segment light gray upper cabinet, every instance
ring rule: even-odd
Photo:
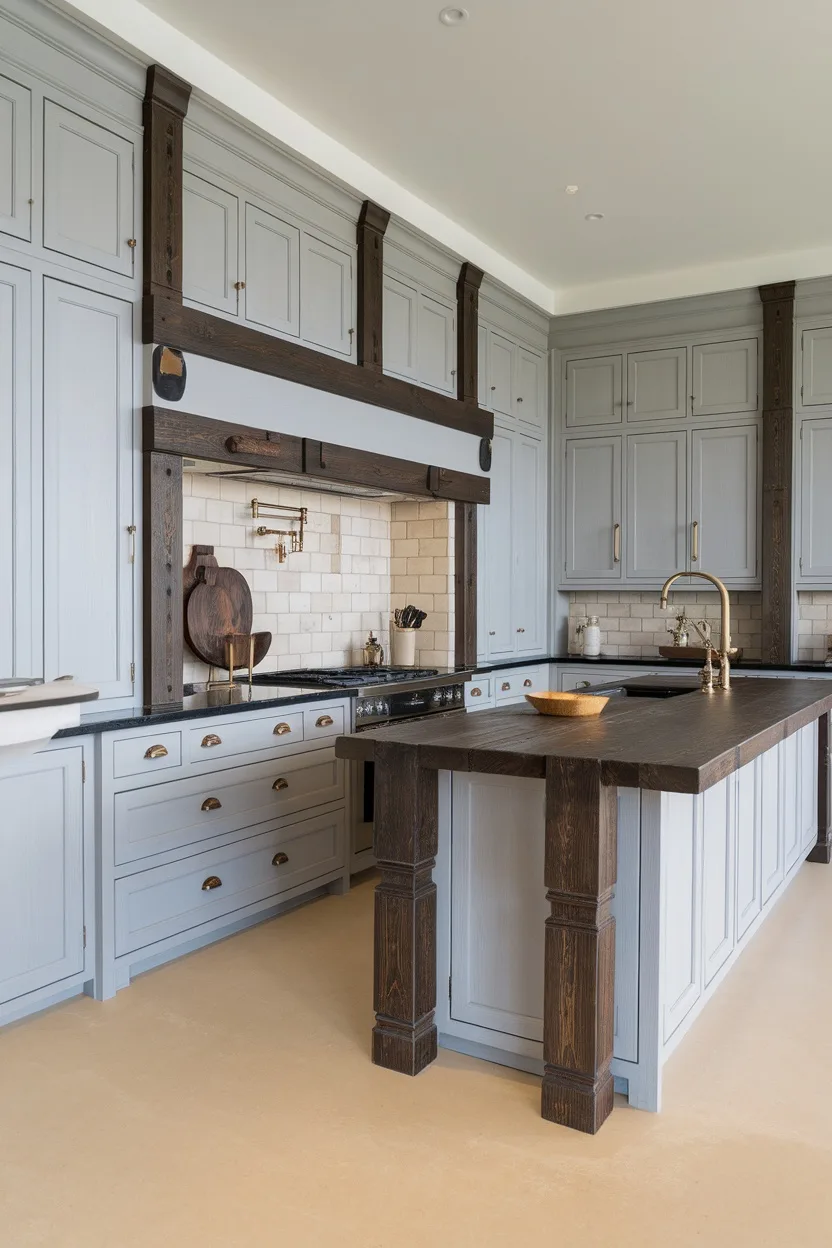
[[[565,535],[566,543],[565,574],[566,580],[576,580],[617,582],[622,576],[621,548],[622,496],[622,438],[614,436],[566,440],[566,512]]]
[[[416,380],[418,376],[418,328],[419,292],[417,287],[385,273],[383,288],[383,365],[385,371],[405,378]]]
[[[682,570],[686,565],[687,473],[687,435],[685,431],[660,432],[628,435],[626,555],[626,576],[636,579],[661,580],[674,570]]]
[[[38,753],[0,773],[0,964],[0,1004],[83,973],[85,965],[84,930],[84,853],[82,775],[82,748],[78,746]]]
[[[456,391],[456,305],[413,281],[409,281],[385,271],[383,303],[383,365],[386,373],[416,382],[422,386],[449,394]]]
[[[487,326],[480,325],[478,342],[479,404],[492,410],[497,417],[502,417],[526,426],[534,436],[538,436],[546,426],[548,417],[546,359],[544,354]]]
[[[516,365],[515,410],[518,420],[539,430],[546,425],[546,364],[544,356],[525,347],[518,346],[515,359]]]
[[[627,357],[627,416],[630,421],[684,420],[687,414],[687,349],[683,346],[629,353]]]
[[[426,386],[447,393],[453,393],[455,389],[455,372],[456,341],[455,322],[456,310],[454,306],[420,291],[418,319],[418,336],[419,380]]]
[[[823,404],[832,404],[832,326],[803,330],[802,339],[801,399],[804,406]]]
[[[495,331],[489,331],[489,404],[494,413],[513,418],[515,413],[514,399],[515,387],[515,373],[514,364],[515,344],[508,339]]]
[[[568,427],[576,427],[622,423],[622,392],[623,358],[620,354],[600,357],[567,360],[565,367],[565,422]]]
[[[133,522],[133,360],[132,303],[48,278],[44,290],[44,410],[45,674],[48,679],[67,673],[98,688],[102,699],[132,695],[133,629],[133,571],[129,527]]]
[[[691,482],[692,486],[690,566],[692,570],[702,569],[730,581],[753,581],[757,575],[758,500],[758,424],[695,430],[691,431]]]
[[[133,276],[135,240],[134,203],[134,146],[128,139],[47,99],[44,104],[44,178],[43,239],[45,247],[126,276]]]
[[[301,247],[301,335],[304,340],[329,351],[347,356],[351,355],[354,335],[354,311],[353,257],[351,253],[304,232]]]
[[[32,139],[31,92],[24,86],[0,74],[0,231],[25,240],[31,240],[31,163]]]
[[[224,313],[237,316],[238,311],[238,292],[236,286],[238,275],[239,202],[237,197],[203,178],[185,170],[183,176],[183,294],[187,300]]]
[[[478,354],[477,358],[478,368],[478,404],[484,408],[491,408],[488,385],[488,328],[480,321],[478,325]]]
[[[300,232],[298,228],[247,202],[245,206],[245,317],[250,322],[296,338],[300,332]]]
[[[692,414],[696,416],[712,416],[757,410],[758,403],[757,338],[744,340],[726,341],[694,345],[692,353],[693,370],[691,400]]]
[[[512,564],[512,503],[514,434],[495,429],[492,441],[491,493],[489,505],[479,507],[478,565],[478,590],[480,598],[478,638],[478,647],[483,657],[492,658],[513,654],[516,637],[512,628],[511,577]]]
[[[31,273],[10,265],[0,264],[0,678],[43,675],[41,590],[42,576],[39,505],[40,501],[36,467],[37,445],[32,419],[30,374],[31,364]]]
[[[832,580],[832,490],[829,485],[832,480],[832,418],[803,420],[801,431],[801,531],[800,576],[804,582]]]

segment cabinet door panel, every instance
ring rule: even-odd
[[[418,290],[397,278],[385,274],[383,296],[383,361],[384,371],[415,380],[417,376],[418,308]]]
[[[758,488],[758,426],[754,424],[692,431],[692,504],[691,519],[698,524],[698,561],[691,550],[691,567],[708,571],[728,580],[753,580],[757,574]]]
[[[133,395],[132,390],[132,304],[47,278],[44,296],[44,422],[46,678],[67,674],[99,688],[102,699],[131,694],[132,630],[133,602],[128,527],[132,522]]]
[[[807,851],[816,843],[818,830],[818,773],[817,769],[818,755],[818,724],[816,722],[799,732],[799,788],[798,815],[802,836],[802,850]]]
[[[614,1048],[614,1057],[633,1062],[638,1061],[639,967],[641,855],[640,795],[636,789],[618,789],[617,879],[611,909],[616,922],[615,943]]]
[[[663,580],[674,572],[684,569],[686,553],[687,479],[687,436],[685,432],[629,435],[628,440],[628,477],[626,545],[627,549],[627,575],[631,578]]]
[[[83,972],[84,966],[83,818],[82,814],[81,747],[39,753],[0,774],[0,915],[0,1003]]]
[[[520,421],[539,429],[544,427],[546,420],[546,388],[545,361],[542,356],[522,346],[517,348],[516,361],[516,413]]]
[[[802,847],[803,831],[799,801],[799,769],[800,765],[799,742],[799,734],[794,734],[780,742],[781,769],[780,777],[782,812],[782,820],[784,832],[784,869],[787,874],[797,861]]]
[[[760,757],[761,782],[760,789],[761,862],[762,878],[762,900],[765,905],[784,878],[784,840],[780,794],[780,745]]]
[[[31,366],[31,277],[28,271],[0,263],[0,678],[38,676],[43,673],[41,588],[43,577],[41,546],[40,492],[36,467],[37,444],[32,423],[30,374]]]
[[[299,283],[299,256],[300,232],[297,228],[250,204],[245,205],[245,316],[247,320],[288,335],[298,336],[300,304]]]
[[[134,251],[127,242],[134,237],[133,168],[133,145],[129,140],[46,99],[44,110],[44,246],[127,276],[133,275]]]
[[[183,175],[183,294],[187,300],[236,316],[238,312],[238,293],[235,287],[238,270],[238,201],[235,196],[186,170]]]
[[[622,423],[622,355],[566,361],[566,385],[565,406],[567,427],[573,427]]]
[[[672,419],[683,420],[687,414],[687,351],[685,347],[630,353],[627,357],[628,376],[627,395],[628,420],[645,421]]]
[[[514,417],[514,357],[515,349],[514,344],[494,331],[489,331],[489,383],[490,405],[494,412],[505,416]]]
[[[699,898],[701,894],[701,819],[696,800],[689,795],[662,794],[663,817],[668,833],[662,836],[662,866],[663,878],[662,897],[665,940],[662,995],[663,1005],[663,1036],[666,1043],[701,995],[702,978]]]
[[[337,353],[349,356],[352,351],[353,327],[353,262],[351,254],[311,235],[304,234],[302,241],[301,268],[301,335],[304,340]]]
[[[419,330],[418,352],[419,366],[419,380],[423,385],[448,393],[453,393],[455,386],[455,308],[420,291],[418,324]]]
[[[804,420],[801,433],[802,490],[801,505],[801,547],[800,574],[805,579],[832,579],[832,491],[829,487],[832,480],[832,419]]]
[[[477,358],[478,370],[478,402],[480,407],[491,409],[491,399],[488,381],[489,370],[488,365],[488,329],[483,323],[478,323],[478,354]]]
[[[741,939],[761,910],[762,904],[761,890],[762,886],[760,851],[761,847],[760,806],[759,798],[761,778],[759,759],[743,766],[737,774],[737,812],[736,819],[737,839],[736,862],[736,922],[737,942]]]
[[[31,148],[32,144],[31,121],[31,92],[25,87],[0,74],[0,231],[27,240],[31,240]]]
[[[543,443],[518,434],[514,441],[512,499],[513,569],[510,595],[513,609],[512,622],[518,655],[539,653],[545,648],[546,626],[545,588],[546,584],[546,552],[545,459]]]
[[[568,440],[566,446],[566,578],[572,580],[615,581],[620,579],[622,565],[616,541],[616,525],[620,536],[621,508],[621,437],[616,437]]]
[[[703,928],[705,985],[709,983],[733,950],[735,933],[735,890],[734,873],[735,851],[733,818],[735,782],[729,777],[705,792],[700,798],[703,817]]]
[[[804,406],[819,404],[832,404],[832,326],[804,331],[802,335],[802,357],[801,398]]]
[[[514,653],[516,638],[512,625],[511,577],[512,573],[512,512],[513,444],[511,435],[495,430],[492,443],[491,502],[479,510],[481,539],[478,543],[479,579],[482,585],[482,629],[485,634],[483,650],[486,657],[497,657]]]
[[[720,342],[693,346],[693,375],[692,408],[693,416],[707,416],[756,410],[758,404],[757,385],[757,339]]]

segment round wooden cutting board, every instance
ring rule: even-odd
[[[206,567],[197,568],[197,581],[188,599],[186,611],[186,623],[189,646],[205,662],[223,669],[227,664],[226,637],[230,634],[250,635],[253,617],[251,593],[245,578],[235,569]],[[259,633],[255,645],[255,664],[263,658],[271,641],[271,634]],[[248,667],[248,647],[241,647],[241,652],[235,655],[235,667]]]

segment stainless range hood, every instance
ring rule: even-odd
[[[417,496],[386,490],[371,486],[337,483],[305,473],[300,476],[272,469],[240,468],[236,469],[211,461],[183,458],[183,472],[258,484],[281,485],[314,492],[378,500],[399,501],[418,500]]]

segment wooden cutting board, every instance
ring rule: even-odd
[[[196,582],[187,600],[186,617],[188,641],[191,648],[203,661],[215,666],[225,667],[227,658],[225,638],[230,634],[250,635],[253,617],[251,593],[245,578],[235,569],[200,565],[196,569]],[[235,665],[248,666],[248,651],[235,656]]]

